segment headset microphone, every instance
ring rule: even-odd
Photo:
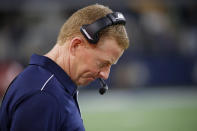
[[[102,78],[98,78],[100,82],[101,88],[100,86],[99,92],[102,96],[108,89],[108,87],[106,83]]]

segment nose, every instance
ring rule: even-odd
[[[103,69],[99,72],[99,77],[105,79],[105,80],[108,79],[110,72],[110,67]]]

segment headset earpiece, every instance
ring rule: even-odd
[[[95,21],[95,22],[91,24],[83,25],[80,29],[81,32],[88,41],[89,42],[95,44],[99,41],[99,32],[109,26],[120,24],[124,25],[126,24],[126,20],[122,13],[118,12],[114,12],[114,13],[109,14],[104,17],[101,18]]]

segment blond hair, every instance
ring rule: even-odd
[[[105,6],[97,4],[93,5],[91,5],[81,9],[77,11],[73,14],[69,18],[64,24],[61,29],[57,40],[57,43],[63,44],[64,43],[68,40],[76,36],[77,35],[81,35],[80,28],[83,25],[92,23],[98,19],[105,16],[110,13],[112,13],[112,10]],[[118,43],[121,48],[126,49],[129,47],[129,41],[125,27],[122,25],[114,25],[109,27],[108,27],[103,30],[99,33],[99,37],[103,37],[101,38],[107,37],[111,37],[115,39]]]

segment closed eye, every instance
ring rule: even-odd
[[[108,67],[112,65],[109,61],[105,61],[107,62],[103,62],[100,66],[100,68]]]

